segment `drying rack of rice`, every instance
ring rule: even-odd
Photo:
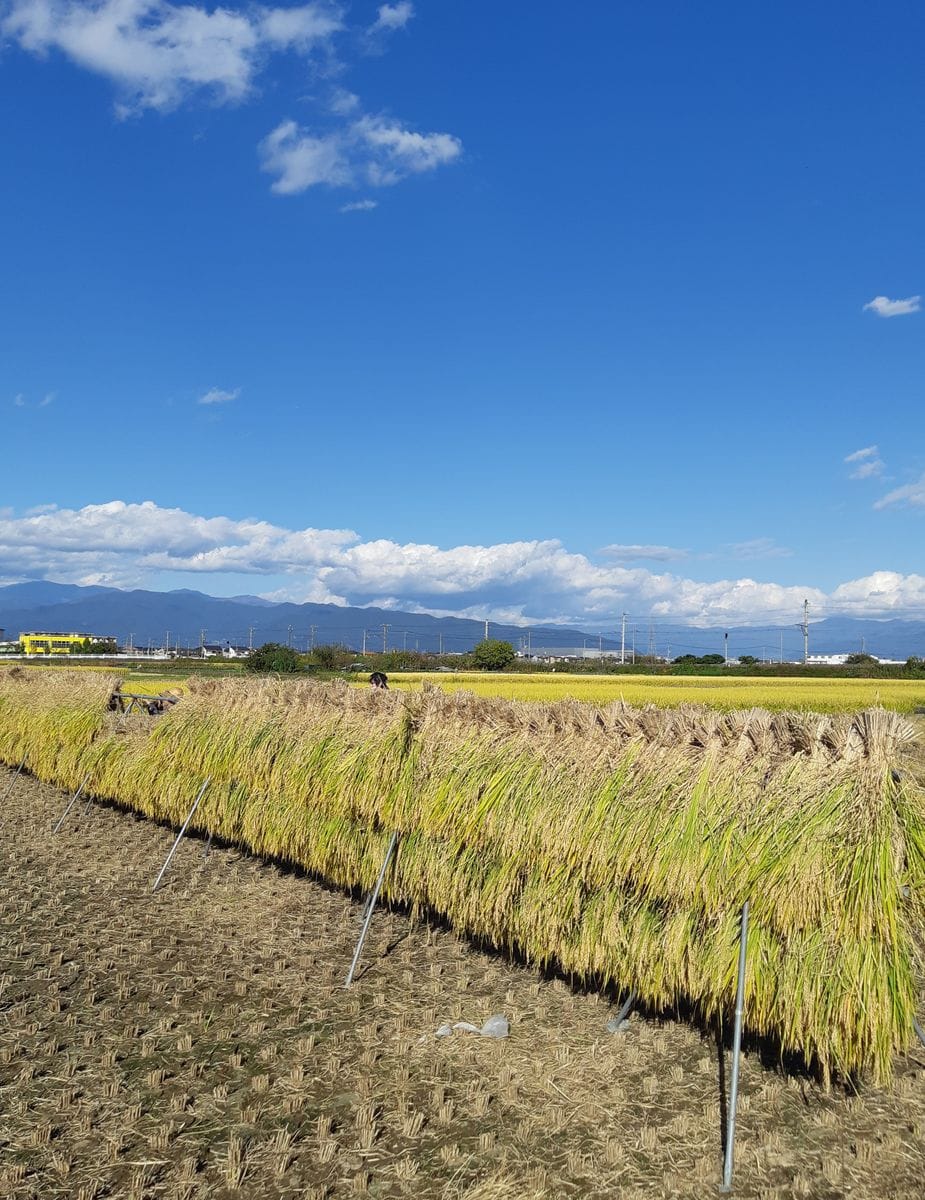
[[[270,681],[192,681],[181,703],[155,721],[116,719],[105,707],[116,680],[108,676],[58,672],[38,677],[16,669],[0,673],[0,758],[60,787],[74,788],[87,776],[86,792],[179,825],[203,779],[212,778],[192,827],[302,866],[343,887],[371,887],[393,831],[401,845],[385,884],[385,897],[443,915],[458,931],[591,981],[634,989],[643,1002],[658,1007],[687,1002],[706,1019],[729,1017],[734,1008],[740,911],[749,899],[745,1029],[801,1055],[823,1075],[889,1081],[895,1057],[913,1044],[921,984],[925,875],[925,796],[898,768],[901,749],[915,734],[907,720],[882,709],[839,715],[590,706],[574,702],[525,704],[430,689],[415,694],[361,691],[343,685]]]

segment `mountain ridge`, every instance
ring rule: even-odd
[[[197,646],[201,640],[256,646],[268,641],[289,642],[299,649],[326,642],[340,642],[354,649],[382,649],[383,635],[388,649],[417,649],[427,652],[464,652],[485,636],[485,621],[459,617],[437,617],[388,609],[349,607],[330,604],[275,602],[252,596],[216,597],[190,589],[161,592],[35,580],[0,587],[0,625],[9,639],[30,631],[80,632],[113,637],[139,647],[164,645]],[[650,623],[646,620],[627,625],[625,656],[646,653],[650,646],[650,628],[654,628],[656,653],[673,657],[686,653],[724,653],[726,632],[730,659],[743,654],[790,661],[802,659],[802,636],[796,621],[784,627],[751,626],[705,627],[673,622]],[[925,657],[925,620],[829,617],[810,625],[810,653],[849,653],[864,650],[879,657],[904,659],[914,654]],[[568,647],[619,651],[620,638],[577,626],[517,625],[490,621],[489,635],[509,641],[519,650],[528,643],[533,650]]]

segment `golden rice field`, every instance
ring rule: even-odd
[[[702,676],[592,676],[568,674],[514,674],[473,672],[452,674],[412,673],[391,674],[389,687],[404,690],[419,690],[424,680],[450,692],[468,690],[480,696],[501,697],[510,700],[552,702],[569,698],[601,705],[620,699],[634,706],[654,704],[664,708],[687,704],[706,704],[722,710],[759,707],[775,711],[795,709],[829,713],[854,711],[877,705],[906,714],[925,704],[925,680],[806,678],[773,678]]]

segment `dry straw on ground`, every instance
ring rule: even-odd
[[[889,1079],[894,1055],[910,1046],[921,971],[917,935],[925,915],[925,807],[921,793],[897,772],[897,754],[912,732],[904,719],[881,709],[843,716],[678,709],[595,708],[574,702],[527,705],[429,691],[411,696],[359,692],[333,685],[219,682],[193,687],[180,704],[156,721],[115,719],[104,710],[112,679],[83,675],[34,678],[14,671],[0,677],[0,760],[16,764],[25,753],[34,775],[72,789],[89,773],[88,791],[178,824],[204,776],[213,780],[195,820],[200,829],[304,866],[341,886],[370,886],[392,830],[401,832],[401,849],[385,895],[443,914],[461,931],[582,977],[632,987],[652,1006],[689,1002],[707,1018],[729,1015],[734,1002],[739,911],[746,897],[752,901],[746,997],[746,1028],[804,1056],[823,1073]]]

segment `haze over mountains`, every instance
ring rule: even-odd
[[[32,581],[0,587],[0,627],[8,639],[28,631],[78,632],[118,638],[140,648],[170,646],[197,647],[202,640],[256,646],[268,641],[287,642],[304,651],[309,645],[338,642],[360,650],[365,642],[370,650],[393,649],[465,652],[485,636],[485,622],[465,618],[435,617],[379,608],[358,608],[324,604],[276,603],[252,596],[220,598],[189,590],[159,592]],[[646,653],[653,644],[658,655],[724,653],[724,632],[729,634],[729,654],[797,660],[802,656],[802,636],[797,626],[740,626],[721,629],[650,621],[646,618],[627,621],[626,655]],[[853,619],[833,617],[810,624],[810,653],[850,653],[862,650],[884,658],[904,659],[914,654],[925,657],[925,621]],[[619,615],[615,615],[610,631],[559,626],[518,626],[490,622],[490,636],[510,641],[518,650],[528,644],[534,650],[555,647],[619,650]]]

